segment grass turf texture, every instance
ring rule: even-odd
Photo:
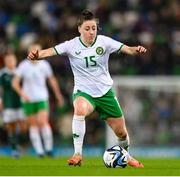
[[[117,176],[156,176],[180,176],[180,159],[140,159],[145,166],[145,168],[141,169],[135,169],[129,166],[123,169],[119,168],[114,169],[106,168],[103,163],[101,158],[95,158],[85,157],[85,158],[81,167],[77,166],[76,167],[67,165],[67,157],[62,157],[51,159],[49,158],[39,159],[35,157],[26,156],[19,159],[14,159],[10,157],[0,157],[0,175],[3,176]]]

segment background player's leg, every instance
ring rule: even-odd
[[[20,142],[22,146],[23,145],[27,144],[28,140],[29,140],[28,135],[28,127],[26,119],[21,120],[20,118],[18,121],[19,130],[20,129],[18,137],[20,138],[18,138],[19,140],[19,144]]]
[[[9,122],[11,123],[6,123],[5,125],[8,135],[8,141],[11,147],[12,151],[12,156],[16,158],[20,157],[19,156],[19,153],[17,147],[17,141],[16,126],[16,122]]]
[[[38,122],[40,129],[42,137],[44,143],[44,147],[47,154],[47,155],[52,156],[53,146],[53,137],[52,130],[49,124],[48,119],[48,111],[46,110],[41,110],[43,111],[39,111],[38,114]]]
[[[30,139],[33,146],[38,156],[40,156],[40,157],[44,155],[44,152],[41,139],[39,130],[37,122],[35,117],[33,116],[29,116],[28,119],[30,125],[29,129]]]

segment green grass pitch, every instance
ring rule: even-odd
[[[36,157],[26,156],[19,159],[14,159],[10,157],[4,157],[0,156],[0,175],[3,176],[180,176],[180,159],[140,159],[145,166],[145,168],[141,169],[135,169],[129,166],[123,169],[119,168],[114,169],[106,168],[103,163],[101,158],[91,157],[84,157],[83,163],[81,167],[77,166],[76,167],[67,165],[67,157],[60,157],[52,159],[49,158],[39,159]]]

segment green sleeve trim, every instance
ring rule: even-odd
[[[55,51],[58,56],[59,54],[56,48],[54,46],[53,48]]]
[[[125,44],[122,44],[119,49],[118,52],[119,54],[121,50],[124,45]]]

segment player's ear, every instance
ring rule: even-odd
[[[81,26],[78,26],[78,31],[81,35]]]

